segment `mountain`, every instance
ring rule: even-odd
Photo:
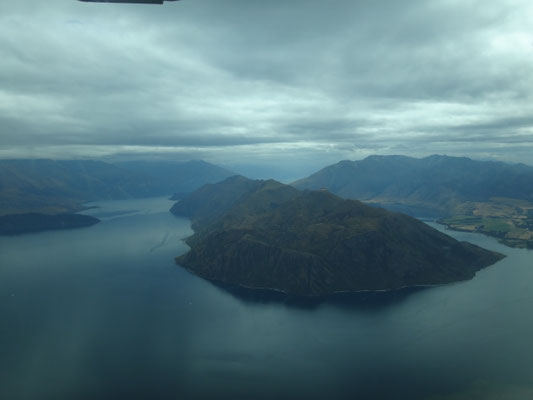
[[[131,161],[112,164],[126,171],[132,172],[138,176],[148,176],[153,191],[159,194],[164,195],[171,193],[189,193],[208,183],[218,182],[234,175],[234,173],[222,167],[200,160],[194,160],[185,162],[165,161]]]
[[[298,191],[286,185],[282,185],[275,181],[252,180],[237,175],[215,184],[207,184],[184,198],[173,206],[170,211],[176,215],[186,216],[194,220],[193,228],[206,225],[229,210],[232,206],[244,197],[248,197],[255,193],[259,192],[265,196],[262,201],[266,201],[266,193],[264,189],[269,187],[269,184],[284,188],[286,192],[294,193],[298,193]],[[276,194],[281,199],[287,197],[282,194]]]
[[[202,161],[180,162],[126,162],[114,164],[98,161],[76,160],[57,160],[35,159],[33,160],[0,160],[0,215],[18,213],[37,212],[49,214],[55,214],[80,210],[83,202],[106,199],[120,199],[166,195],[178,192],[190,192],[206,183],[218,181],[234,174],[220,167]]]
[[[466,201],[483,202],[495,197],[521,199],[533,201],[533,167],[522,164],[510,164],[488,161],[475,161],[468,158],[434,155],[429,157],[418,159],[402,156],[372,156],[360,161],[342,161],[334,165],[326,167],[306,178],[293,183],[294,187],[301,189],[316,189],[325,188],[342,197],[358,199],[362,201],[379,203],[391,206],[395,204],[411,207],[415,212],[425,210],[442,215],[450,215],[454,207]]]
[[[48,213],[54,213],[77,210],[80,202],[94,200],[100,198],[123,198],[133,195],[141,195],[144,191],[135,181],[135,175],[106,163],[94,161],[58,161],[41,159],[43,160],[0,160],[0,214],[6,214],[31,211],[38,211]],[[136,192],[131,193],[134,187]]]
[[[341,292],[350,292],[368,290],[389,290],[412,286],[441,284],[472,278],[476,271],[499,260],[502,256],[465,242],[461,243],[409,216],[366,205],[358,201],[342,199],[326,191],[300,191],[272,180],[264,181],[251,181],[241,177],[233,177],[221,183],[204,186],[179,202],[171,209],[174,214],[192,218],[195,234],[186,240],[192,250],[176,259],[177,263],[202,277],[227,284],[251,288],[264,288],[304,296],[318,296]]]
[[[533,167],[522,164],[508,164],[500,162],[479,161],[463,158],[434,155],[423,159],[417,159],[401,156],[372,156],[360,161],[343,161],[325,168],[306,178],[292,183],[296,188],[303,189],[325,188],[341,196],[379,205],[391,210],[405,212],[415,216],[440,218],[440,222],[453,229],[486,234],[495,237],[508,246],[533,249]]]

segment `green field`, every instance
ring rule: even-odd
[[[440,223],[446,225],[451,229],[463,231],[483,233],[487,235],[499,238],[502,243],[512,247],[518,247],[531,248],[533,245],[533,233],[531,229],[533,222],[531,216],[533,208],[533,204],[528,202],[511,199],[505,199],[497,198],[490,202],[482,203],[462,203],[455,209],[456,215],[437,221]]]
[[[453,217],[440,220],[441,223],[448,225],[478,225],[482,224],[483,220],[483,218],[475,216],[470,216],[458,215],[460,216],[455,216]]]
[[[482,218],[482,224],[480,227],[481,230],[487,232],[498,232],[505,233],[514,231],[516,228],[513,223],[506,220],[502,218]]]

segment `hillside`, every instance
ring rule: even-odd
[[[484,233],[500,238],[505,244],[521,247],[533,247],[533,221],[531,211],[533,207],[533,167],[522,164],[508,164],[500,162],[479,161],[463,158],[434,155],[423,159],[418,159],[402,156],[372,156],[360,161],[343,161],[323,169],[304,179],[294,182],[293,186],[299,189],[314,189],[325,188],[342,197],[356,199],[369,203],[377,204],[392,210],[403,211],[415,216],[444,218],[443,222],[453,228]]]
[[[365,205],[358,201],[342,199],[325,191],[300,192],[289,186],[273,181],[253,181],[231,178],[224,182],[199,189],[183,200],[199,206],[194,208],[175,206],[172,211],[177,215],[192,217],[196,233],[187,240],[192,250],[177,259],[177,263],[202,277],[232,285],[254,288],[265,288],[298,295],[317,296],[341,292],[397,289],[410,286],[442,284],[472,278],[476,271],[499,260],[502,256],[467,243],[461,243],[408,216]],[[202,212],[218,193],[232,193],[234,188],[242,188],[245,184],[249,187],[222,205],[216,212],[207,216]]]
[[[200,160],[194,160],[185,162],[163,161],[135,161],[119,162],[112,164],[122,169],[133,173],[138,176],[149,177],[151,190],[155,193],[163,195],[171,193],[189,193],[208,183],[218,182],[234,175],[234,173],[222,167]]]
[[[223,168],[201,161],[193,161],[185,163],[171,162],[133,162],[112,164],[98,161],[80,160],[56,160],[36,159],[34,160],[0,160],[0,215],[33,212],[55,214],[80,210],[83,202],[106,199],[120,199],[166,195],[178,192],[189,192],[206,183],[215,182],[233,174]]]
[[[508,164],[500,162],[476,161],[466,158],[452,157],[435,155],[421,159],[417,159],[403,156],[372,156],[360,161],[343,161],[325,168],[306,178],[292,183],[298,189],[318,189],[323,187],[340,196],[348,198],[356,198],[360,200],[388,203],[400,202],[407,205],[426,207],[446,213],[459,203],[466,201],[487,201],[494,197],[522,199],[533,201],[533,167],[520,164]]]

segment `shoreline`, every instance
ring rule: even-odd
[[[453,231],[471,233],[481,234],[491,238],[497,239],[499,243],[511,248],[516,248],[520,249],[533,250],[533,240],[519,239],[514,239],[505,238],[505,235],[501,235],[491,234],[491,231],[485,231],[478,228],[474,229],[464,229],[445,222],[441,219],[432,221],[447,228]]]

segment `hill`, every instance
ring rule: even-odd
[[[485,233],[499,238],[508,245],[524,247],[533,247],[533,223],[531,210],[533,210],[533,167],[522,164],[508,164],[500,162],[478,161],[464,158],[434,155],[421,159],[417,159],[403,156],[372,156],[360,161],[343,161],[325,168],[306,178],[293,183],[294,187],[301,189],[314,189],[325,188],[342,197],[356,199],[369,203],[378,204],[389,209],[424,217],[437,217],[453,228]]]
[[[234,175],[234,173],[222,167],[200,160],[194,160],[185,162],[165,161],[131,161],[114,163],[113,165],[142,177],[149,177],[151,192],[163,195],[171,193],[189,193],[208,183],[218,182]]]
[[[34,159],[32,160],[0,160],[0,215],[19,213],[36,212],[50,214],[77,211],[82,208],[81,203],[89,201],[108,199],[119,199],[167,195],[177,192],[189,192],[206,183],[218,181],[234,174],[222,168],[202,161],[180,162],[128,162],[113,164],[98,161],[82,160],[58,160]]]
[[[366,205],[358,201],[342,199],[326,191],[300,191],[274,181],[249,181],[242,177],[229,179],[218,184],[201,188],[182,201],[190,206],[175,205],[172,210],[173,214],[193,217],[195,233],[187,241],[192,250],[177,259],[177,263],[204,278],[229,284],[252,288],[264,288],[304,296],[318,296],[341,292],[372,290],[389,290],[412,286],[442,284],[472,278],[476,271],[499,260],[502,256],[467,243],[461,243],[409,216]],[[218,195],[227,199],[214,212],[209,206]],[[236,193],[230,200],[228,193]]]
[[[441,212],[445,214],[459,203],[466,201],[487,201],[494,197],[533,200],[533,167],[522,164],[508,164],[500,162],[478,161],[467,158],[434,155],[422,159],[418,159],[402,156],[372,156],[360,161],[343,161],[325,168],[306,178],[292,183],[298,189],[318,189],[323,187],[342,197],[384,203],[400,202],[406,205],[418,206]]]

